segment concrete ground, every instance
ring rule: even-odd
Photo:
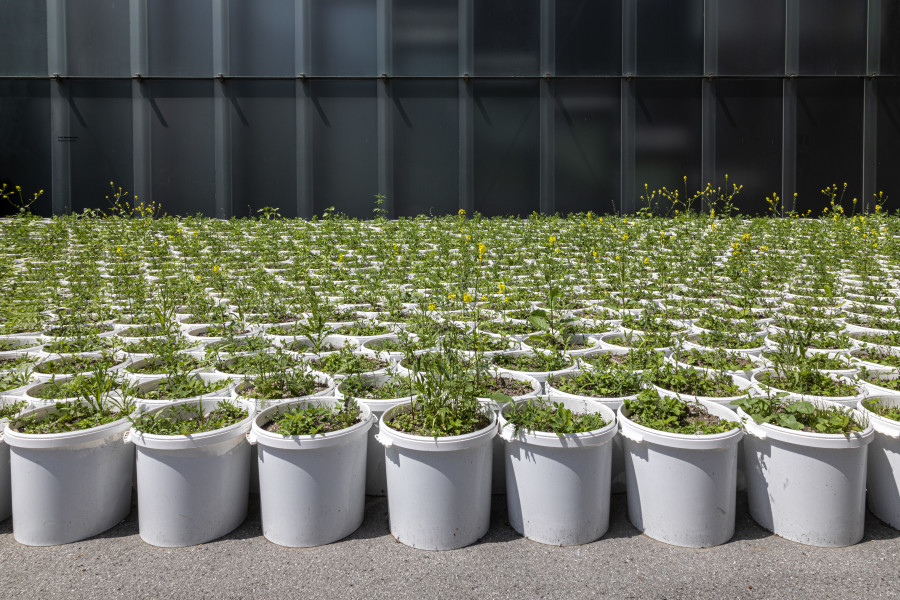
[[[495,496],[490,532],[474,546],[451,552],[420,552],[398,543],[388,532],[386,499],[368,497],[364,525],[346,540],[314,549],[288,549],[269,542],[262,536],[258,503],[252,501],[249,519],[228,537],[200,546],[181,549],[161,549],[147,545],[139,538],[136,508],[120,525],[93,539],[60,547],[32,548],[19,545],[13,540],[11,519],[0,523],[0,593],[5,600],[21,598],[175,599],[188,598],[383,598],[388,599],[471,598],[817,598],[900,598],[900,534],[868,514],[864,540],[853,548],[821,549],[786,541],[758,527],[747,514],[745,497],[739,495],[736,535],[729,543],[712,549],[696,550],[668,546],[640,534],[628,521],[625,495],[613,495],[610,530],[599,542],[577,547],[550,547],[522,539],[506,523],[505,496]]]

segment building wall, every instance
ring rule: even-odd
[[[777,193],[802,212],[825,205],[820,189],[844,181],[861,206],[879,190],[900,199],[900,99],[900,0],[0,0],[0,182],[47,191],[37,210],[45,214],[104,207],[110,181],[171,213],[239,217],[273,205],[285,216],[310,216],[332,206],[352,216],[371,216],[375,194],[384,194],[391,215],[440,214],[465,209],[490,215],[639,209],[645,186],[692,192],[707,185],[743,184],[735,205],[747,212],[761,211],[765,196]]]

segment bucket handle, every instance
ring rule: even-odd
[[[131,444],[132,442],[130,438],[131,431],[130,429],[124,433],[123,436],[123,443],[126,444]]]
[[[636,443],[643,443],[645,438],[639,433],[634,431],[628,430],[623,427],[619,430],[622,436]]]
[[[757,424],[752,417],[742,418],[742,425],[745,430],[753,436],[763,440],[767,438],[767,434],[765,429]]]
[[[252,429],[246,433],[246,438],[247,442],[251,445],[257,445],[258,441],[258,439],[254,432],[253,433]]]
[[[516,433],[514,428],[510,427],[500,427],[499,437],[507,442],[511,442],[516,437]]]
[[[374,436],[376,440],[380,443],[386,448],[393,446],[393,441],[379,433]]]

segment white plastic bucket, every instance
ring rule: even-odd
[[[390,428],[386,423],[396,411],[408,409],[408,403],[387,410],[380,419],[378,439],[385,447],[387,488],[391,534],[402,543],[419,549],[436,550],[451,550],[472,544],[484,535],[489,528],[491,495],[491,472],[493,439],[497,433],[497,415],[486,407],[485,412],[491,423],[481,430],[468,434],[438,438],[409,435]]]
[[[24,434],[7,427],[2,438],[10,450],[10,476],[12,495],[13,528],[15,540],[28,546],[49,546],[79,541],[99,534],[124,520],[131,509],[131,496],[134,468],[134,450],[122,442],[122,436],[130,424],[124,418],[108,424],[84,430],[57,434]],[[56,410],[54,405],[24,412],[22,416],[47,414]]]
[[[655,430],[635,423],[626,416],[624,406],[620,407],[617,415],[621,433],[624,439],[626,483],[629,518],[634,526],[647,536],[672,545],[687,547],[710,547],[727,542],[734,534],[736,503],[737,448],[743,434],[735,414],[727,408],[712,402],[700,401],[709,413],[721,419],[735,423],[735,429],[724,433],[707,435],[678,434]]]
[[[862,540],[864,529],[867,450],[874,437],[873,427],[869,423],[864,431],[847,436],[839,434],[825,434],[797,431],[769,424],[758,424],[739,408],[737,414],[742,420],[747,434],[744,441],[749,509],[751,515],[759,525],[786,539],[814,546],[833,547],[849,546]],[[838,403],[806,398],[818,406],[842,406]],[[855,410],[857,420],[863,422],[864,416]]]
[[[622,493],[626,492],[625,479],[624,454],[624,444],[622,436],[615,436],[612,441],[612,493]],[[583,400],[587,399],[599,402],[611,410],[615,415],[626,399],[631,400],[636,398],[637,394],[627,396],[606,398],[580,396],[564,392],[555,388],[547,382],[547,396],[554,401],[569,399]],[[569,373],[561,376],[568,377]],[[574,376],[578,373],[574,373],[570,376]]]
[[[130,429],[127,439],[136,446],[139,527],[141,539],[150,544],[163,547],[181,547],[199,544],[221,537],[238,527],[246,517],[248,506],[250,466],[250,446],[246,438],[255,413],[255,406],[250,402],[234,401],[249,411],[249,416],[238,423],[222,429],[190,435],[153,435]],[[203,411],[212,411],[223,399],[201,399]],[[169,407],[187,404],[197,406],[197,401],[174,402]]]
[[[494,438],[492,461],[492,494],[506,494],[506,477],[505,472],[506,466],[506,450],[504,442],[499,435]],[[537,397],[541,392],[542,384],[532,377],[524,373],[514,372],[495,372],[488,375],[519,381],[531,385],[532,389],[526,394],[512,397],[514,401]],[[499,413],[500,405],[486,398],[480,399],[489,404]]]
[[[858,409],[865,414],[874,429],[874,438],[868,450],[867,484],[868,492],[868,507],[875,516],[895,529],[900,529],[900,423],[880,416],[866,409],[861,400]],[[890,406],[900,406],[900,395],[877,397],[881,402]]]
[[[262,428],[275,414],[294,407],[331,406],[342,401],[333,398],[291,402],[271,407],[257,414],[248,437],[251,444],[257,444],[260,484],[260,498],[263,535],[276,544],[292,547],[309,547],[327,544],[346,537],[361,525],[364,516],[367,437],[373,421],[372,413],[367,406],[360,404],[361,422],[343,430],[317,435],[284,436],[269,432]]]
[[[411,397],[391,399],[375,399],[357,398],[360,405],[365,404],[371,412],[373,417],[373,425],[368,431],[368,437],[366,459],[365,494],[375,496],[385,496],[387,492],[387,486],[385,470],[385,455],[383,446],[377,440],[378,424],[383,413],[396,405],[411,401]],[[362,379],[379,384],[392,378],[386,374],[364,375]],[[335,393],[338,398],[344,397],[339,385]]]
[[[605,428],[582,433],[558,435],[554,433],[519,430],[506,422],[505,415],[514,405],[506,405],[500,415],[500,437],[505,440],[507,499],[509,523],[517,532],[534,541],[555,545],[577,545],[595,541],[605,534],[609,525],[612,442],[617,432],[615,413],[599,402],[590,400],[556,399],[575,413],[601,413],[609,423]]]

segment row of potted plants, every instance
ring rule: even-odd
[[[89,216],[3,221],[0,253],[6,294],[0,324],[11,363],[3,375],[20,391],[30,376],[29,358],[45,369],[82,370],[79,375],[49,373],[51,387],[69,387],[71,402],[46,405],[13,421],[8,441],[25,434],[21,418],[42,420],[116,398],[140,467],[179,461],[176,440],[235,458],[216,481],[244,482],[255,464],[262,498],[267,482],[287,482],[288,454],[298,446],[324,445],[320,456],[343,454],[346,463],[308,467],[304,481],[323,487],[326,473],[341,473],[344,516],[334,534],[314,533],[284,497],[304,497],[305,506],[317,506],[315,497],[284,487],[280,501],[263,501],[264,532],[279,544],[310,545],[352,532],[371,469],[385,477],[372,485],[388,492],[392,533],[403,542],[422,548],[460,547],[486,532],[492,478],[508,491],[510,522],[527,537],[550,543],[582,543],[561,530],[599,537],[604,532],[603,501],[617,482],[627,488],[631,521],[645,533],[680,545],[712,545],[731,537],[740,439],[777,439],[767,428],[858,443],[852,461],[858,476],[875,429],[863,406],[896,380],[898,303],[897,218],[881,214],[813,220],[745,220],[711,215],[672,219],[600,217],[588,214],[563,219],[534,216],[524,221],[458,217],[362,222],[333,217],[315,221],[93,218]],[[762,458],[772,451],[745,443],[744,472],[754,518],[777,533],[809,543],[837,545],[855,542],[865,485],[850,485],[854,500],[845,501],[842,532],[792,534],[754,501]],[[152,508],[158,474],[138,487],[142,535],[152,543],[176,546],[196,539],[193,523],[170,524],[172,510]],[[123,401],[131,395],[111,374],[162,367],[167,380],[141,379],[142,394],[157,392],[160,402],[134,414]],[[235,423],[207,432],[180,429],[188,417],[215,413],[225,393],[248,413]],[[550,467],[576,447],[593,456],[575,470],[592,491],[579,497]],[[660,444],[671,439],[705,445],[716,461],[690,471],[689,446],[681,458]],[[725,516],[699,535],[688,514],[712,500]],[[213,523],[226,528],[246,510],[246,503],[202,503],[225,510]],[[671,491],[643,468],[668,460],[673,479]],[[815,474],[805,486],[827,485],[825,470],[793,466],[780,476],[789,479],[798,468]],[[164,402],[160,391],[199,396],[187,404]],[[230,387],[200,390],[197,383],[224,385],[211,376],[234,378]],[[682,506],[678,519],[660,513],[662,503]],[[393,398],[364,398],[385,384]],[[536,499],[527,480],[549,482]],[[226,443],[217,432],[231,428],[243,432]],[[770,499],[768,512],[778,514],[786,500]],[[308,397],[336,389],[341,400]],[[702,502],[681,488],[702,489]],[[516,399],[547,392],[549,400]],[[122,360],[103,364],[103,351]],[[294,430],[274,417],[308,427]],[[390,366],[406,382],[386,377]],[[604,390],[598,403],[587,390]],[[844,409],[818,397],[838,398]]]

